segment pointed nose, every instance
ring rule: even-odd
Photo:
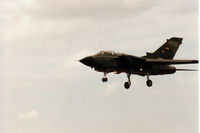
[[[91,56],[87,56],[89,57],[86,57],[80,60],[79,61],[84,64],[88,66],[93,67],[94,65],[94,60]]]

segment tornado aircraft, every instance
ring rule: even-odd
[[[189,64],[198,63],[198,60],[183,60],[173,59],[179,47],[182,42],[183,38],[175,37],[171,37],[173,38],[167,39],[167,40],[162,46],[155,51],[156,52],[150,53],[146,52],[146,55],[141,57],[136,56],[127,54],[113,52],[111,51],[101,51],[98,53],[94,55],[90,56],[88,56],[80,60],[79,61],[85,65],[90,67],[99,72],[103,72],[104,74],[103,79],[102,77],[102,82],[107,82],[108,80],[107,76],[105,76],[109,73],[114,72],[115,74],[126,73],[128,79],[129,80],[123,84],[126,89],[130,88],[131,82],[130,78],[131,74],[133,74],[147,77],[146,86],[151,87],[153,83],[148,76],[153,75],[157,75],[172,74],[176,72],[177,71],[194,71],[196,70],[188,69],[178,69],[174,66],[171,65],[182,64]]]

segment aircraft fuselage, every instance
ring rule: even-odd
[[[173,66],[171,65],[182,64],[191,64],[198,63],[198,60],[175,60],[173,59],[179,47],[182,43],[183,38],[175,37],[171,37],[173,38],[167,39],[167,40],[163,45],[154,52],[152,53],[147,52],[145,56],[139,57],[131,55],[112,52],[113,51],[102,51],[92,56],[88,56],[80,60],[80,62],[90,67],[95,69],[97,71],[102,72],[104,73],[104,77],[102,79],[103,82],[107,82],[108,80],[106,76],[107,73],[113,72],[117,74],[122,73],[126,73],[129,81],[124,83],[124,87],[127,89],[131,86],[131,82],[130,78],[131,74],[134,74],[142,76],[147,76],[147,81],[146,83],[148,87],[152,86],[152,82],[149,78],[149,75],[157,75],[172,74],[176,72],[177,71],[194,71],[196,70],[188,69],[177,69]]]
[[[159,75],[168,74],[172,74],[176,72],[176,68],[174,66],[168,65],[150,65],[147,63],[135,60],[132,60],[132,62],[128,64],[123,64],[118,60],[116,60],[116,56],[114,55],[93,55],[95,56],[90,56],[83,58],[81,62],[86,65],[90,67],[95,69],[96,71],[110,73],[110,72],[114,72],[116,74],[122,73],[123,72],[132,74],[136,74],[142,76],[148,75],[147,74],[148,71],[149,73],[149,75]]]

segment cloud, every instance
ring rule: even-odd
[[[17,116],[17,121],[21,121],[19,122],[24,121],[34,120],[39,118],[39,112],[35,110],[32,110],[27,112],[21,113],[20,112]]]
[[[102,74],[96,72],[76,61],[84,57],[95,53],[101,50],[111,50],[136,55],[144,55],[146,51],[151,52],[155,50],[164,43],[166,39],[172,36],[177,36],[184,37],[184,41],[177,55],[181,58],[193,58],[197,57],[197,28],[197,1],[179,0],[148,0],[144,1],[140,0],[45,0],[0,0],[0,10],[3,14],[0,16],[1,38],[0,38],[2,54],[1,58],[3,58],[1,62],[3,83],[3,103],[14,110],[8,113],[8,107],[4,108],[6,120],[3,120],[7,126],[15,132],[19,125],[5,122],[14,115],[18,122],[23,122],[40,119],[40,113],[36,110],[30,110],[19,113],[16,117],[17,107],[21,106],[30,105],[33,97],[37,96],[37,100],[34,103],[47,110],[46,115],[51,117],[53,113],[55,118],[52,122],[53,127],[49,122],[53,117],[38,121],[38,130],[45,133],[50,131],[43,131],[41,127],[50,127],[51,132],[66,132],[66,129],[73,132],[78,122],[72,122],[76,116],[78,121],[84,120],[84,124],[78,124],[81,128],[85,124],[91,127],[91,123],[98,125],[92,133],[100,129],[107,129],[108,123],[99,124],[97,120],[108,121],[114,125],[108,125],[111,133],[115,128],[118,133],[125,128],[129,132],[133,132],[144,127],[143,121],[150,119],[154,121],[152,126],[150,121],[145,125],[150,124],[149,129],[145,129],[150,133],[163,128],[158,128],[157,124],[163,121],[156,112],[161,112],[170,121],[178,116],[170,116],[170,109],[177,110],[177,115],[184,111],[189,112],[196,109],[196,93],[197,76],[190,73],[178,73],[172,77],[150,77],[154,82],[154,86],[150,89],[145,86],[146,77],[131,76],[132,84],[129,90],[124,90],[123,83],[128,80],[125,75],[110,75],[109,82],[103,85],[100,80]],[[162,125],[170,130],[176,129],[180,132],[186,129],[173,126],[178,124],[171,122]],[[182,117],[177,119],[187,122],[187,127],[180,122],[178,126],[187,128],[193,124]],[[122,118],[122,127],[116,127],[116,118]],[[87,116],[85,111],[77,111],[76,107],[84,110],[88,107]],[[166,81],[170,85],[171,89],[163,85]],[[122,104],[125,113],[115,111],[120,110]],[[137,123],[135,128],[129,123]],[[115,104],[108,98],[114,98]],[[192,106],[192,108],[186,108],[183,105]],[[68,127],[66,128],[66,122],[69,122]],[[124,93],[132,94],[123,96]],[[85,116],[90,122],[85,121]],[[196,120],[196,114],[193,113],[194,117]],[[114,115],[113,120],[109,117]],[[130,124],[130,128],[125,127]],[[187,129],[197,129],[192,127]],[[115,106],[120,107],[116,110]],[[126,117],[120,114],[126,114]],[[151,112],[155,112],[152,116]],[[143,116],[147,113],[147,117]],[[31,129],[23,132],[27,132]]]
[[[119,92],[122,87],[121,88],[122,84],[121,82],[113,82],[115,83],[110,83],[107,85],[105,91],[104,89],[104,94],[105,96],[109,96],[113,95],[118,92]]]
[[[9,0],[11,1],[4,1],[0,4],[2,5],[0,11],[4,12],[3,19],[20,20],[23,16],[32,17],[38,19],[42,21],[46,19],[49,20],[66,20],[78,18],[83,18],[100,21],[108,19],[121,19],[121,18],[134,16],[151,11],[161,12],[163,14],[169,13],[178,14],[188,13],[197,10],[197,3],[193,2],[195,4],[187,4],[187,0],[183,2],[179,0],[174,1],[162,0],[164,1],[154,0],[148,0],[144,1],[138,0],[96,0],[69,0],[71,1],[65,0],[57,0],[59,1],[51,0],[23,0],[15,1]],[[182,3],[181,6],[176,7],[180,3]]]
[[[89,51],[84,49],[78,52],[79,53],[75,53],[72,55],[67,57],[67,59],[65,61],[65,66],[69,68],[76,68],[76,67],[81,65],[79,65],[80,63],[78,61],[83,58],[90,55],[95,54],[91,51]]]
[[[141,12],[146,11],[159,4],[159,1],[156,2],[152,0],[148,0],[144,2],[140,0],[136,0],[132,1],[128,0],[95,0],[97,1],[89,0],[83,0],[85,1],[79,0],[73,0],[69,1],[63,0],[56,1],[52,0],[42,0],[44,1],[35,0],[35,5],[40,5],[35,8],[30,8],[29,13],[35,16],[35,17],[39,17],[42,19],[47,19],[52,18],[63,19],[70,18],[83,17],[95,19],[111,18],[115,18],[133,15]]]

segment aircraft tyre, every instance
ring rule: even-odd
[[[147,80],[147,82],[146,83],[148,87],[151,87],[153,83],[151,80]]]
[[[129,82],[125,82],[124,85],[125,88],[128,89],[130,88],[130,83]]]
[[[108,80],[108,78],[102,78],[102,82],[107,82]]]

